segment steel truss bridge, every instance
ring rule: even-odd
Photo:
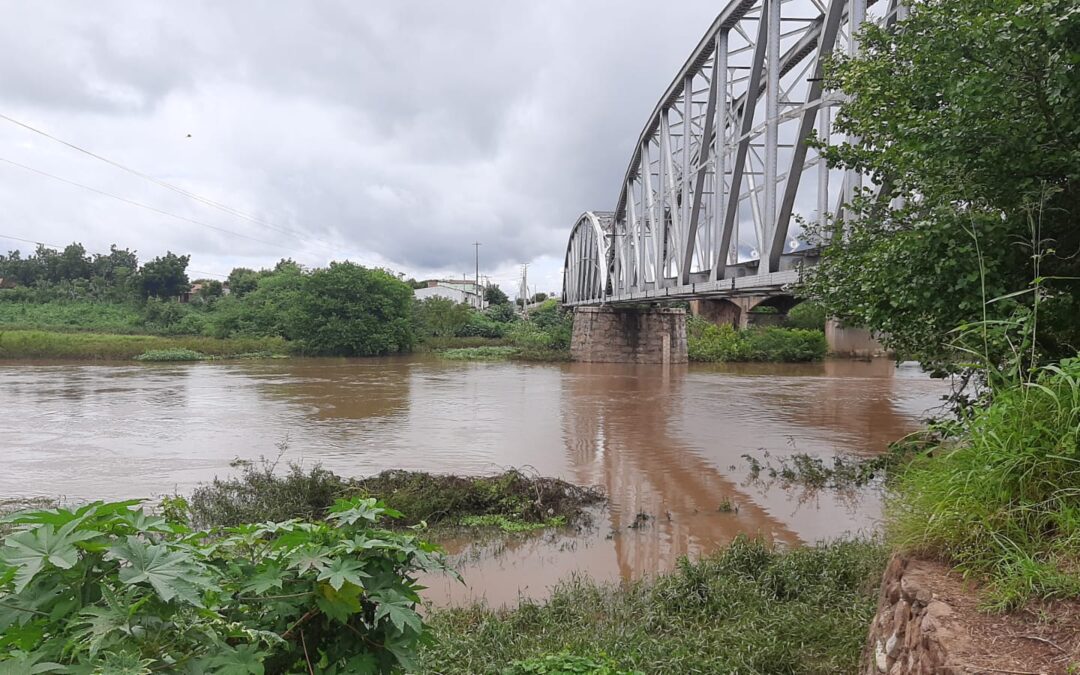
[[[817,250],[801,246],[792,235],[792,220],[822,221],[829,212],[839,215],[864,180],[858,173],[830,170],[819,153],[807,144],[812,137],[836,141],[831,125],[831,109],[843,101],[838,93],[823,91],[822,64],[830,55],[857,52],[857,31],[865,20],[891,25],[907,11],[898,0],[732,0],[714,21],[656,105],[636,143],[613,211],[582,213],[571,230],[564,261],[563,300],[568,306],[779,293],[798,279],[800,264],[815,264]]]

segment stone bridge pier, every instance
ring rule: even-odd
[[[599,306],[574,307],[574,320],[571,347],[572,358],[576,361],[593,362],[653,363],[657,364],[684,363],[688,361],[687,348],[686,313],[684,309]]]

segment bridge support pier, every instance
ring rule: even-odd
[[[854,358],[868,358],[886,356],[891,354],[874,336],[871,332],[863,328],[847,327],[837,320],[831,318],[826,321],[825,332],[829,353],[835,356]]]
[[[687,363],[686,314],[682,309],[655,309],[621,308],[609,306],[574,307],[574,320],[571,350],[573,360],[587,362],[661,363]]]

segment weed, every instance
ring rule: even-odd
[[[900,548],[950,560],[964,572],[988,580],[986,603],[994,609],[1014,608],[1030,598],[1071,597],[1080,594],[1080,509],[1080,359],[1068,359],[1040,371],[1036,380],[996,391],[990,406],[976,410],[958,431],[954,444],[914,460],[897,478],[895,494],[887,503],[887,532]]]

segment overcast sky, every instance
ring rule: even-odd
[[[256,217],[258,224],[207,206],[0,119],[0,173],[0,249],[33,248],[6,236],[63,245],[76,239],[95,252],[114,242],[137,249],[143,260],[169,251],[191,253],[193,275],[226,274],[234,266],[263,267],[287,256],[311,267],[346,258],[420,277],[473,275],[473,241],[480,241],[481,271],[512,292],[521,263],[530,263],[530,287],[546,291],[558,290],[563,252],[570,227],[582,210],[611,210],[633,146],[657,99],[724,4],[700,1],[672,3],[582,0],[429,2],[162,2],[17,2],[0,0],[5,20],[0,26],[0,113],[125,165]],[[9,164],[13,162],[237,234],[227,233],[137,207]]]

